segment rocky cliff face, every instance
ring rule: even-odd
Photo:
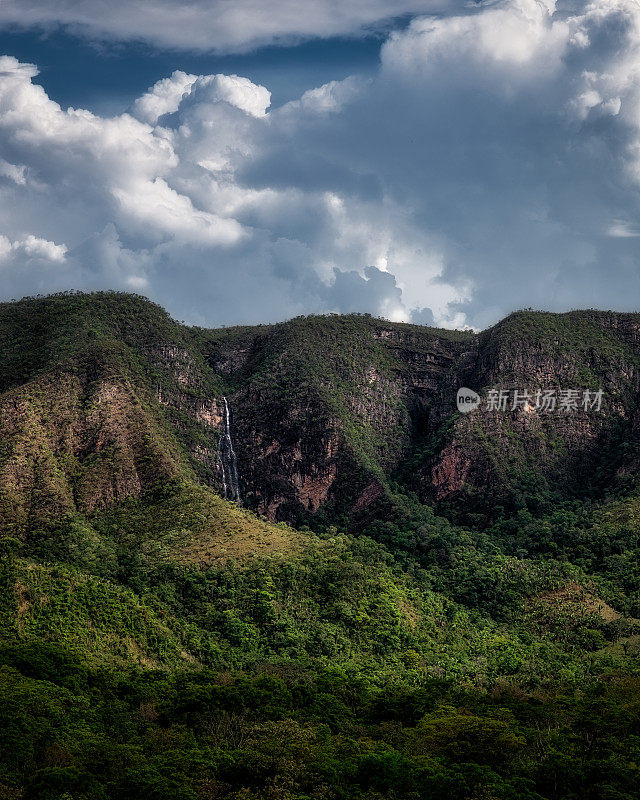
[[[441,394],[433,409],[430,435],[435,438],[439,427],[448,427],[439,447],[420,469],[417,482],[420,495],[425,501],[457,499],[469,490],[483,491],[488,502],[502,502],[518,491],[518,484],[532,476],[561,495],[571,491],[579,480],[582,485],[608,461],[614,463],[611,451],[620,440],[630,441],[638,438],[634,424],[640,389],[640,344],[638,315],[578,312],[562,315],[523,313],[513,315],[476,338],[475,347],[466,360],[455,367],[444,384],[450,399]],[[451,414],[452,383],[477,389],[483,399],[479,407],[466,416]],[[506,410],[489,410],[487,401],[490,391],[503,389],[509,394]],[[583,391],[589,391],[591,399],[602,389],[601,408],[583,408]],[[562,407],[561,399],[565,390],[575,390],[575,406]],[[527,392],[531,399],[513,405],[514,391]],[[545,408],[543,395],[550,391],[556,402],[555,409]]]
[[[269,365],[269,380],[264,380],[265,337],[226,348],[224,358],[215,360],[231,381],[240,372],[240,386],[233,396],[242,476],[247,499],[269,517],[296,520],[302,511],[314,514],[325,508],[335,515],[357,517],[389,490],[390,480],[401,480],[426,503],[456,501],[474,495],[486,504],[515,502],[519,491],[533,475],[550,491],[567,494],[578,479],[583,482],[599,470],[620,437],[637,438],[640,347],[638,316],[584,312],[562,315],[521,312],[482,334],[451,334],[414,326],[394,325],[364,318],[351,318],[341,326],[331,317],[325,322],[330,331],[315,342],[317,320],[290,341],[283,337]],[[555,390],[558,404],[562,390],[603,390],[602,410],[545,411],[535,405],[536,392]],[[484,402],[468,416],[456,413],[455,396],[460,385],[478,390]],[[510,393],[506,410],[487,411],[486,399],[492,389]],[[511,407],[514,390],[529,392],[532,401]],[[323,359],[299,354],[316,342]]]
[[[242,502],[270,518],[299,522],[319,517],[344,523],[366,517],[369,508],[394,492],[412,490],[424,503],[470,502],[484,504],[516,502],[520,487],[533,476],[553,491],[569,493],[577,478],[584,482],[592,472],[609,485],[636,475],[640,462],[635,446],[640,428],[640,315],[579,312],[562,315],[520,312],[479,335],[391,323],[362,316],[302,318],[278,325],[205,331],[183,328],[143,299],[115,294],[27,301],[0,307],[0,352],[6,377],[0,398],[0,515],[5,529],[36,525],[33,508],[53,515],[74,510],[89,513],[184,475],[221,490],[219,443],[224,417],[223,397],[228,397],[232,438],[237,455]],[[541,391],[548,389],[603,389],[602,410],[544,413],[531,402],[501,411],[486,410],[486,398],[491,389]],[[460,385],[477,390],[484,402],[468,415],[456,412],[455,397]],[[11,345],[32,349],[30,358],[20,362]],[[624,441],[624,457],[614,457]]]
[[[431,403],[444,377],[472,341],[471,335],[440,333],[414,326],[393,325],[365,317],[332,317],[297,320],[274,328],[269,332],[248,330],[233,342],[234,333],[212,343],[207,359],[229,384],[244,501],[272,519],[299,520],[323,510],[341,514],[363,510],[384,491],[389,476],[401,465],[417,433],[427,429]]]

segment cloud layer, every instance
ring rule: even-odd
[[[0,62],[0,294],[7,297],[66,288],[115,287],[143,292],[167,306],[177,317],[208,325],[264,321],[320,311],[366,311],[393,319],[484,326],[518,306],[558,309],[586,306],[628,308],[640,306],[638,236],[640,232],[640,8],[635,0],[602,0],[565,7],[550,0],[505,0],[459,16],[418,18],[383,44],[379,72],[371,79],[352,78],[315,89],[281,108],[269,109],[269,91],[239,76],[174,74],[156,84],[123,115],[104,119],[84,110],[59,108],[37,83],[37,68],[6,56]]]
[[[46,29],[62,27],[74,33],[100,40],[142,41],[159,47],[224,53],[245,51],[264,45],[293,43],[306,39],[360,34],[379,28],[392,19],[401,16],[449,11],[453,7],[464,7],[464,0],[394,0],[393,4],[379,0],[231,0],[109,0],[107,9],[103,0],[2,0],[0,7],[0,26]]]

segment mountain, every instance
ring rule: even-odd
[[[321,511],[354,522],[377,499],[389,493],[390,481],[400,482],[425,502],[460,501],[491,489],[492,501],[517,506],[523,482],[532,471],[551,493],[563,497],[616,485],[630,466],[608,458],[621,440],[634,445],[637,440],[637,411],[640,347],[640,315],[581,312],[559,315],[521,311],[481,334],[431,329],[355,316],[302,318],[267,330],[237,329],[208,335],[202,352],[232,391],[239,455],[247,502],[270,518],[294,521]],[[520,406],[515,414],[477,413],[464,417],[455,414],[456,390],[469,385],[485,395],[493,387],[534,391],[544,387],[604,390],[603,413],[530,414]]]
[[[516,312],[484,332],[452,331],[384,321],[364,315],[302,317],[278,324],[210,330],[185,326],[142,297],[116,292],[30,298],[0,305],[0,673],[4,699],[0,701],[0,797],[51,798],[412,798],[570,798],[590,784],[593,797],[630,798],[636,784],[640,655],[639,489],[640,314]],[[456,396],[461,386],[478,395],[478,406],[468,414],[457,411]],[[558,402],[553,410],[540,405],[550,392]],[[494,408],[502,390],[506,408]]]
[[[228,397],[244,505],[276,521],[307,522],[315,515],[357,523],[374,501],[389,494],[391,483],[399,483],[427,503],[466,500],[490,488],[493,500],[515,507],[532,470],[553,496],[566,497],[614,488],[634,471],[635,459],[610,459],[622,440],[630,451],[637,441],[637,407],[640,349],[640,315],[596,312],[548,313],[518,312],[481,334],[390,323],[365,316],[308,317],[277,325],[209,330],[187,328],[144,299],[126,295],[95,294],[28,300],[1,307],[2,423],[6,452],[3,462],[3,524],[27,528],[29,513],[92,513],[126,497],[138,496],[155,483],[186,477],[220,491],[222,482],[218,443],[224,415],[224,397]],[[495,386],[508,390],[551,388],[604,389],[602,413],[532,414],[520,406],[515,413],[497,414],[480,409],[467,417],[454,413],[457,387],[470,386],[484,395]],[[35,491],[39,499],[30,512],[26,505]]]

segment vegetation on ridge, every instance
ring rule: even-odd
[[[301,318],[275,325],[209,331],[181,325],[143,298],[115,293],[32,298],[0,308],[0,797],[34,800],[219,800],[415,800],[419,798],[559,800],[635,798],[640,770],[640,629],[639,454],[636,425],[640,316],[582,312],[560,315],[520,311],[481,335],[390,323],[358,315]],[[533,362],[540,373],[607,389],[617,405],[594,435],[598,451],[574,451],[571,426],[530,430],[513,416],[488,430],[480,419],[473,430],[446,405],[456,379],[521,381]],[[216,463],[220,399],[229,396],[248,508],[221,499]],[[430,468],[451,451],[498,474],[501,485],[471,481],[439,500],[430,497]],[[253,513],[263,502],[280,523]]]

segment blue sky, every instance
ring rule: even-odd
[[[370,74],[376,69],[384,36],[379,32],[357,37],[332,37],[286,46],[268,45],[251,52],[225,54],[167,50],[138,42],[94,41],[57,29],[47,32],[15,30],[0,32],[0,53],[13,55],[23,62],[36,63],[40,70],[38,80],[51,98],[64,106],[84,107],[98,113],[116,114],[124,112],[133,101],[157,81],[179,70],[202,75],[219,73],[243,75],[258,83],[269,87],[272,94],[272,105],[276,106],[297,98],[306,90],[336,80],[341,80],[355,73]],[[401,28],[407,21],[395,19],[393,28]]]
[[[66,289],[112,288],[141,292],[166,306],[177,318],[203,325],[267,322],[305,313],[364,311],[392,319],[453,326],[486,327],[514,309],[530,306],[560,311],[581,306],[637,310],[640,297],[640,9],[637,0],[494,0],[473,4],[458,0],[396,0],[392,8],[378,0],[234,0],[111,0],[108,16],[100,0],[4,0],[0,5],[0,221],[0,296],[5,299]]]

